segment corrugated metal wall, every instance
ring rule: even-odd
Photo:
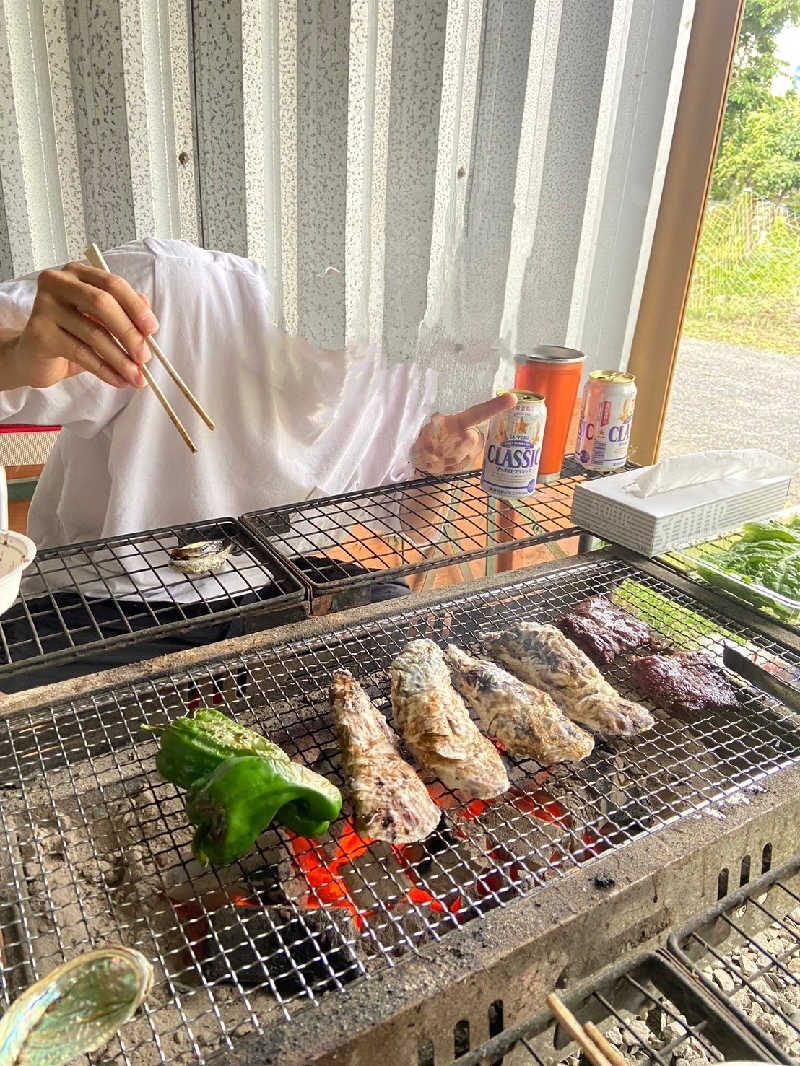
[[[276,284],[276,317],[287,327],[328,346],[366,337],[384,345],[392,359],[415,357],[444,370],[440,400],[443,410],[485,394],[495,380],[499,354],[546,342],[583,347],[594,366],[625,364],[664,175],[693,10],[689,0],[0,0],[0,278],[81,256],[88,236],[105,247],[148,234],[186,239],[256,258],[266,265]]]

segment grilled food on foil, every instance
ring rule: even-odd
[[[609,665],[617,655],[635,650],[650,644],[654,635],[647,624],[616,605],[602,595],[596,595],[583,601],[559,620],[558,627],[598,665]]]
[[[737,691],[728,679],[723,668],[698,652],[657,654],[634,658],[631,663],[631,672],[637,687],[642,694],[680,719],[692,721],[706,713],[737,710],[739,706]]]
[[[211,574],[219,572],[224,566],[233,548],[233,542],[225,540],[211,540],[196,542],[174,548],[169,553],[171,567],[184,574],[195,575]]]
[[[342,751],[344,772],[353,805],[357,833],[392,844],[405,844],[424,840],[440,823],[440,811],[417,774],[400,756],[398,740],[381,713],[374,706],[365,692],[348,671],[339,670],[334,673],[331,689],[331,706],[338,740]]]
[[[153,972],[151,964],[140,952],[123,946],[109,946],[82,955],[58,967],[19,996],[0,1020],[0,1063],[16,1066],[63,1066],[81,1055],[98,1049],[107,1043],[140,1006],[152,986]]]
[[[520,757],[533,757],[543,765],[583,759],[593,750],[594,739],[564,715],[549,695],[514,676],[493,662],[475,658],[456,646],[449,645],[446,654],[455,687],[477,713],[482,727],[489,735],[497,738],[510,755]]]
[[[630,736],[650,729],[655,722],[648,710],[636,703],[621,697],[605,679],[587,656],[555,627],[527,621],[519,621],[511,624],[507,631],[484,634],[483,641],[489,655],[523,680],[543,690],[552,697],[567,717],[607,736]]]
[[[460,695],[454,690],[442,650],[429,639],[418,639],[410,642],[391,665],[391,696],[397,725],[407,746],[419,764],[437,775],[446,787],[463,790],[478,798],[487,799],[503,794],[510,786],[503,762],[494,745],[481,734],[471,719]]]

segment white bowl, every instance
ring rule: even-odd
[[[36,554],[36,545],[28,537],[13,531],[1,531],[0,536],[0,615],[8,610],[15,601],[18,595],[23,570],[32,562]]]

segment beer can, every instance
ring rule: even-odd
[[[575,458],[586,470],[601,471],[615,470],[624,467],[628,452],[631,426],[637,390],[634,376],[620,371],[594,371],[589,375],[584,392]]]
[[[542,454],[539,469],[538,480],[543,483],[554,481],[560,476],[575,409],[585,356],[581,351],[554,345],[539,345],[528,354],[515,356],[515,387],[544,396],[547,409],[547,422],[542,443]]]
[[[481,480],[481,487],[488,495],[503,499],[521,498],[534,494],[547,413],[543,396],[522,390],[509,389],[517,398],[516,407],[493,416],[488,426]]]

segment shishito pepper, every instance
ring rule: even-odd
[[[254,731],[236,723],[220,712],[203,707],[194,714],[150,730],[160,735],[161,747],[155,763],[160,774],[173,783],[188,790],[186,809],[189,820],[196,828],[192,852],[204,864],[222,865],[233,861],[250,848],[258,836],[274,819],[303,836],[316,836],[327,831],[330,821],[340,813],[342,799],[338,789],[320,775],[292,761],[282,749]]]

